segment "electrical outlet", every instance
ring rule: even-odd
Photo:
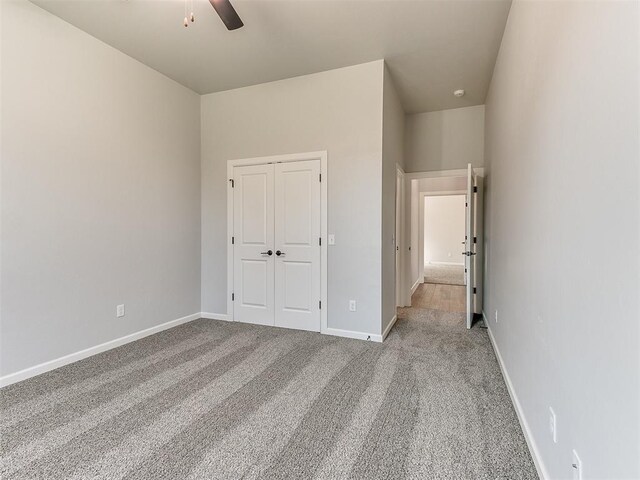
[[[551,436],[554,443],[557,443],[557,432],[556,419],[556,415],[554,411],[550,406],[549,408],[549,431]]]
[[[572,452],[573,456],[572,463],[572,472],[573,474],[572,479],[575,480],[582,480],[583,476],[582,475],[582,465],[581,460],[576,451],[577,450],[573,450]]]
[[[116,316],[119,317],[123,317],[125,314],[125,305],[123,304],[119,305],[118,305],[116,309]]]
[[[498,311],[496,308],[495,313],[495,323],[498,323]]]
[[[350,300],[349,303],[349,311],[354,312],[356,311],[356,301],[354,300]]]
[[[329,234],[328,237],[328,244],[331,245],[335,245],[335,234]]]

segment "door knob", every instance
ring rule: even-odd
[[[269,250],[265,252],[261,252],[261,255],[266,255],[270,256],[274,253],[273,252],[272,250]]]
[[[280,251],[281,250],[278,250],[274,253],[276,253],[276,256],[285,256],[285,253]]]

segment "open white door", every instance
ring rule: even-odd
[[[403,295],[404,286],[403,277],[403,257],[404,241],[403,237],[404,221],[404,172],[397,166],[396,173],[396,218],[395,241],[395,274],[396,296],[396,307],[400,307],[404,306]]]
[[[474,229],[475,207],[475,175],[471,164],[468,164],[467,175],[466,215],[465,238],[465,264],[466,274],[465,278],[466,282],[466,322],[467,328],[471,328],[474,314],[474,295],[475,265],[475,249],[474,239],[475,233]]]

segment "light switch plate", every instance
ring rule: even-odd
[[[328,237],[328,244],[331,245],[335,245],[335,234],[329,234]]]

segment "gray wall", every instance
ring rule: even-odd
[[[382,153],[382,332],[386,328],[396,314],[396,253],[395,249],[396,223],[396,184],[397,170],[396,165],[404,166],[403,144],[404,124],[405,115],[391,75],[385,65],[384,71]]]
[[[200,311],[200,187],[199,98],[196,94],[28,2],[2,1],[2,74],[1,217],[2,223],[1,268],[1,342],[0,375],[9,374],[101,343]],[[116,304],[126,304],[126,317],[115,318]]]
[[[512,6],[486,104],[487,225],[485,229],[487,247],[486,316],[548,478],[572,478],[572,449],[576,449],[582,460],[585,479],[640,479],[639,275],[640,267],[639,244],[640,199],[638,194],[640,157],[639,138],[639,93],[638,2],[515,2]],[[553,444],[549,431],[549,406],[556,411],[558,443]]]
[[[231,159],[322,150],[328,151],[328,231],[336,235],[336,245],[328,247],[328,327],[379,335],[381,324],[381,194],[383,61],[375,62],[202,96],[202,312],[226,315],[227,293],[226,277],[227,245],[226,221],[227,161]],[[357,312],[348,312],[349,298],[358,301]]]
[[[407,172],[422,172],[466,168],[469,162],[475,167],[482,167],[484,155],[484,105],[470,107],[407,115],[405,129],[405,166]]]

